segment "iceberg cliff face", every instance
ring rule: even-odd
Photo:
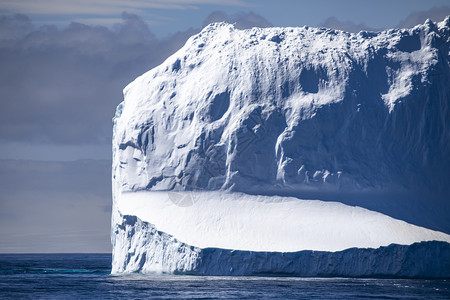
[[[294,198],[332,200],[377,210],[423,226],[431,225],[436,229],[450,231],[448,220],[449,205],[441,205],[449,193],[450,143],[450,17],[439,23],[428,22],[414,28],[352,34],[324,28],[275,28],[239,30],[228,24],[213,24],[189,39],[185,46],[158,67],[146,73],[124,88],[125,101],[118,106],[114,123],[113,152],[113,272],[153,271],[199,273],[207,253],[227,253],[192,234],[188,245],[177,227],[163,219],[185,220],[189,210],[171,210],[170,206],[195,208],[193,215],[211,214],[192,222],[192,228],[218,228],[216,232],[228,228],[225,216],[237,207],[232,193],[241,193],[247,197],[271,196],[277,204],[274,226],[267,224],[263,213],[253,215],[253,223],[260,221],[252,245],[244,249],[227,245],[230,250],[265,251],[263,240],[278,223],[291,218],[283,205]],[[450,242],[448,235],[404,223],[406,232],[393,225],[388,240],[393,243],[408,244],[436,239]],[[225,200],[212,204],[217,209],[205,210],[212,203],[203,196],[192,196],[213,191],[222,194]],[[240,225],[233,229],[237,238],[249,234],[246,214],[235,222]],[[124,195],[138,192],[149,196],[132,208]],[[329,236],[318,213],[311,226],[323,230],[323,240]],[[260,207],[247,206],[249,212],[269,211],[266,201],[259,201]],[[318,250],[289,245],[276,251]],[[386,246],[379,235],[370,247]],[[167,195],[164,199],[153,197],[157,191]],[[348,247],[365,247],[358,240]],[[145,215],[147,201],[154,210]],[[335,251],[330,243],[320,250]],[[427,210],[428,202],[441,211]],[[296,223],[294,231],[301,231],[304,225]],[[287,241],[291,240],[291,232],[283,231]],[[435,223],[424,217],[434,216]],[[217,250],[205,252],[209,246]],[[298,206],[291,213],[303,210]],[[386,225],[383,218],[374,218]],[[161,226],[169,232],[159,232]]]
[[[209,25],[199,34],[189,39],[186,45],[160,66],[139,77],[125,89],[125,100],[118,110],[115,131],[115,173],[123,185],[121,190],[154,189],[222,189],[271,191],[288,187],[292,189],[313,188],[356,189],[395,186],[412,187],[411,182],[448,181],[448,175],[444,176],[448,161],[444,156],[450,154],[449,99],[449,18],[437,25],[430,22],[408,30],[390,30],[385,32],[352,34],[328,29],[304,28],[278,28],[239,30],[228,24]],[[116,169],[125,164],[126,168]]]

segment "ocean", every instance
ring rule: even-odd
[[[145,298],[158,299],[450,299],[450,280],[399,279],[335,278],[256,277],[232,277],[134,274],[110,275],[111,261],[111,254],[0,254],[0,299],[141,299]]]

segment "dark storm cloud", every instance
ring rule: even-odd
[[[409,28],[414,26],[418,24],[422,24],[428,19],[433,20],[431,21],[437,22],[442,21],[446,16],[450,15],[450,7],[444,7],[435,7],[430,9],[426,11],[420,11],[414,12],[408,15],[405,19],[401,21],[397,27],[402,28]]]
[[[69,144],[82,144],[109,143],[111,132],[111,120],[116,106],[122,99],[122,89],[136,77],[160,63],[184,44],[188,37],[197,32],[192,29],[177,33],[165,39],[157,39],[139,17],[124,12],[122,23],[115,25],[113,29],[97,26],[90,26],[74,22],[62,30],[52,26],[46,26],[35,29],[28,18],[22,15],[8,16],[0,18],[0,96],[2,107],[0,111],[0,140]]]
[[[0,160],[0,253],[20,252],[110,252],[111,247],[109,234],[110,230],[111,202],[111,162],[90,160],[67,162],[43,162],[12,160]]]
[[[252,12],[248,12],[246,13],[242,12],[231,16],[226,13],[222,11],[215,11],[210,14],[206,19],[203,24],[203,27],[211,23],[220,22],[235,23],[236,28],[242,29],[246,29],[254,27],[269,27],[274,26],[270,22],[263,17],[259,15]]]

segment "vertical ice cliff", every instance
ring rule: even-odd
[[[278,262],[273,272],[284,273],[278,261],[282,252],[301,253],[288,247],[273,251],[267,248],[264,238],[285,237],[286,244],[305,228],[315,228],[327,239],[328,230],[322,217],[336,208],[337,203],[320,201],[310,205],[300,199],[330,200],[368,208],[418,225],[449,232],[450,158],[450,17],[439,23],[428,22],[410,29],[393,29],[381,32],[362,32],[355,34],[324,28],[258,28],[239,30],[232,25],[223,23],[209,25],[187,41],[186,45],[159,66],[141,76],[125,88],[123,102],[118,106],[114,120],[113,155],[113,216],[112,220],[113,272],[148,271],[211,274],[235,274],[225,270],[238,261],[228,258],[234,255],[203,236],[227,231],[228,245],[247,235],[251,243],[242,243],[236,255],[250,263],[247,271],[241,269],[236,274],[255,274],[260,272],[256,266],[273,259]],[[350,247],[365,247],[364,231],[372,242],[368,248],[387,246],[387,241],[403,244],[434,240],[449,241],[448,235],[409,224],[378,213],[342,206],[342,213],[352,217],[337,224],[344,236],[351,236],[352,226],[361,226],[361,240],[348,240]],[[386,248],[401,269],[406,266],[405,254],[409,248],[405,248]],[[436,249],[448,261],[450,254],[445,242],[440,244],[420,243],[421,249]],[[309,244],[293,244],[298,251],[335,249],[330,245],[308,248],[314,241]],[[336,262],[348,254],[364,255],[338,248],[346,254],[341,256],[334,251],[323,254]],[[299,223],[288,213],[315,217],[308,223]],[[328,275],[351,274],[343,271],[327,271],[323,269],[314,274]],[[371,271],[362,263],[358,274],[369,276]],[[299,270],[303,268],[296,259],[303,256],[288,254]],[[225,221],[231,212],[235,215],[234,227]],[[416,276],[432,273],[411,267]],[[386,250],[364,251],[375,257]],[[385,240],[378,228],[388,228]],[[257,223],[256,229],[246,223],[247,219]],[[284,220],[293,220],[286,226],[278,226]],[[364,223],[366,213],[374,223]],[[300,271],[291,270],[288,274],[303,275]],[[382,271],[383,275],[394,274],[394,271]],[[209,264],[222,264],[213,270]],[[348,264],[348,268],[355,270],[355,264]],[[290,225],[298,227],[286,232]]]

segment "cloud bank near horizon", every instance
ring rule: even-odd
[[[3,101],[3,107],[0,111],[0,139],[6,141],[27,141],[35,143],[49,143],[69,145],[80,144],[109,144],[111,133],[111,121],[116,105],[121,101],[123,88],[136,77],[160,63],[169,55],[178,49],[195,31],[191,29],[177,33],[166,39],[157,39],[140,18],[135,15],[122,13],[122,22],[111,28],[72,23],[65,28],[59,29],[53,26],[34,28],[29,18],[23,15],[6,16],[0,19],[0,65],[0,97]]]
[[[109,234],[110,230],[111,204],[111,162],[90,160],[67,162],[35,162],[19,160],[0,160],[0,189],[2,193],[0,197],[0,253],[34,253],[51,252],[56,253],[69,252],[73,253],[78,252],[111,252],[111,247]]]

